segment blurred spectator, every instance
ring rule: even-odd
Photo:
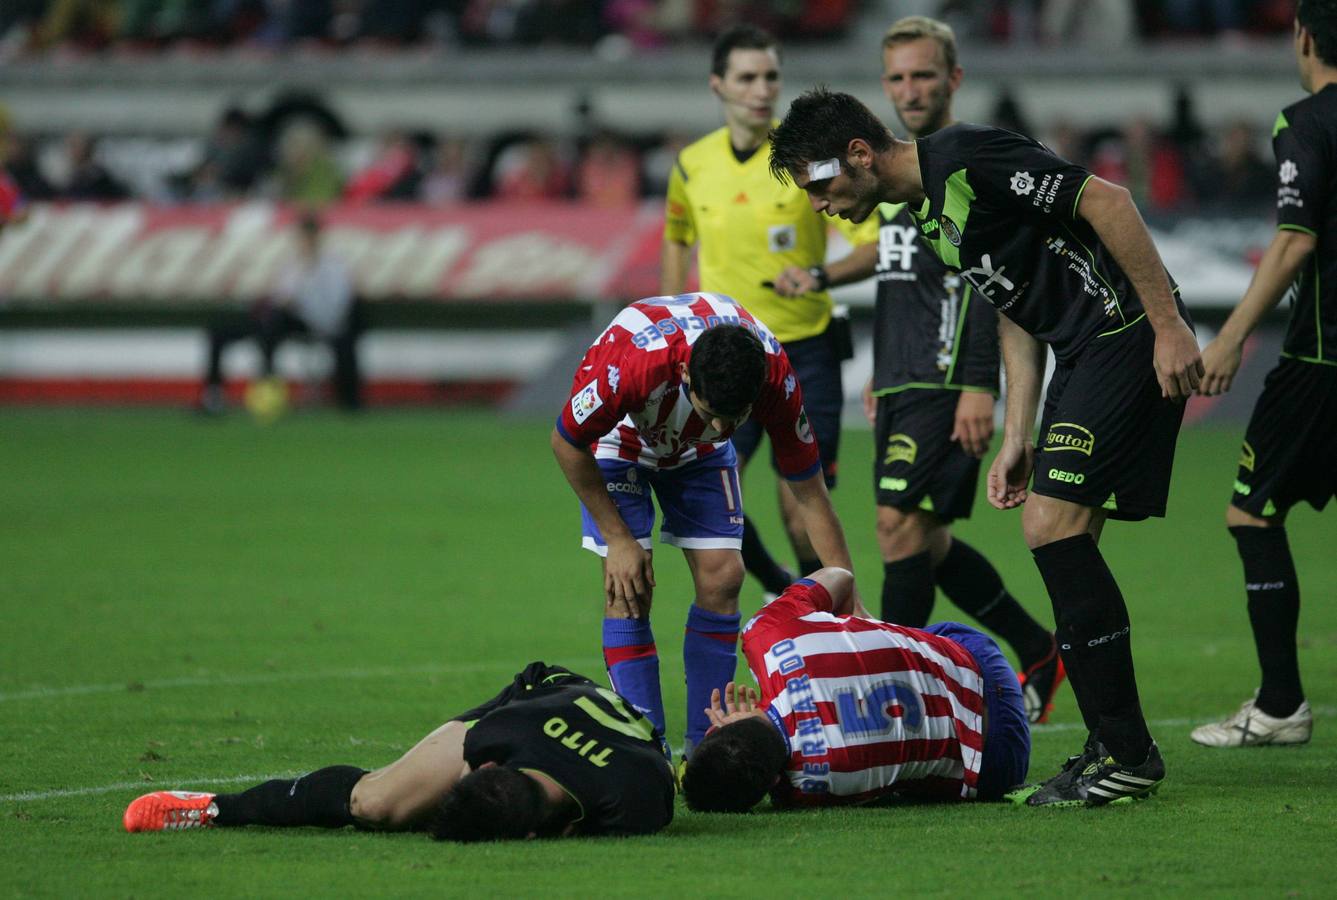
[[[1222,207],[1229,211],[1266,211],[1275,197],[1274,172],[1261,153],[1257,131],[1249,122],[1237,121],[1227,126],[1217,139],[1214,153],[1200,170],[1198,188],[1198,194],[1205,206]]]
[[[333,353],[335,398],[341,407],[351,411],[361,406],[361,380],[356,348],[359,326],[352,278],[345,264],[323,246],[321,223],[317,215],[308,213],[296,222],[298,256],[279,275],[272,298],[243,313],[235,313],[216,322],[208,331],[208,362],[198,408],[209,415],[224,411],[222,353],[229,344],[252,337],[259,341],[263,376],[268,380],[274,377],[274,357],[281,342],[295,336],[308,336],[328,343]]]
[[[64,199],[83,201],[110,201],[124,199],[129,196],[129,191],[106,170],[96,158],[96,143],[92,138],[80,132],[74,132],[66,136],[65,147],[68,174],[59,189],[59,196]]]
[[[345,201],[356,203],[375,202],[379,200],[407,200],[417,195],[422,176],[419,164],[418,147],[406,134],[392,133],[385,137],[377,153],[370,163],[352,176],[344,188],[343,197]]]
[[[1247,22],[1247,8],[1252,4],[1244,0],[1164,0],[1164,11],[1168,26],[1180,35],[1219,35],[1224,38],[1242,38]]]
[[[1022,135],[1031,136],[1032,132],[1029,124],[1026,120],[1020,105],[1008,87],[1004,86],[999,93],[990,122],[996,127],[1003,128]]]
[[[1079,45],[1098,45],[1102,47],[1124,47],[1136,41],[1136,18],[1132,0],[1043,0],[1040,7],[1039,22],[1040,36],[1045,43],[1057,46]]]
[[[257,133],[250,116],[237,106],[226,109],[203,147],[200,164],[190,176],[189,194],[193,199],[206,201],[226,199],[245,194],[256,183],[266,166],[266,154],[262,139]]]
[[[569,179],[566,168],[552,142],[539,137],[512,143],[497,156],[492,169],[493,197],[502,200],[525,201],[559,199],[569,194]]]
[[[1184,161],[1177,148],[1170,142],[1158,136],[1146,119],[1134,119],[1125,126],[1122,132],[1111,135],[1096,144],[1089,166],[1090,170],[1100,177],[1128,188],[1138,206],[1153,211],[1164,211],[1178,209],[1191,199]]]
[[[692,135],[679,132],[669,132],[661,141],[646,152],[642,158],[642,179],[646,195],[660,197],[665,196],[671,171],[677,160],[679,152],[695,139]]]
[[[12,132],[0,137],[0,154],[3,158],[3,165],[23,196],[30,201],[45,201],[55,197],[56,191],[41,171],[34,156],[32,143],[28,138]]]
[[[100,49],[108,44],[116,31],[119,11],[117,0],[54,0],[47,4],[45,13],[33,37],[33,45],[39,49],[65,45],[84,50]]]
[[[343,176],[330,151],[325,133],[320,126],[304,117],[289,120],[278,137],[277,168],[274,174],[274,193],[280,199],[310,207],[319,207],[338,199],[342,190]]]
[[[1082,165],[1086,156],[1083,144],[1083,136],[1073,123],[1065,119],[1060,119],[1051,123],[1046,133],[1040,138],[1041,142],[1057,155],[1065,160]]]
[[[588,144],[576,170],[576,196],[582,203],[603,208],[624,208],[636,204],[640,193],[640,166],[637,154],[625,140],[610,132],[600,132]]]
[[[467,200],[474,177],[472,151],[468,142],[458,138],[446,138],[438,141],[431,152],[431,165],[423,178],[420,190],[420,199],[427,204],[437,206]]]

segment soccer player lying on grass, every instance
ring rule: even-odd
[[[324,768],[296,778],[271,780],[236,795],[161,791],[139,797],[127,807],[123,819],[127,832],[252,825],[340,827],[351,825],[363,830],[426,830],[436,839],[463,842],[588,834],[643,834],[657,832],[673,820],[675,777],[651,723],[617,694],[563,668],[534,661],[496,697],[438,727],[394,763],[373,771],[345,765]]]
[[[730,683],[722,696],[715,691],[708,714],[713,726],[687,763],[682,786],[688,806],[697,811],[745,812],[769,792],[777,806],[802,806],[863,803],[895,795],[926,799],[999,799],[1026,777],[1030,752],[1029,724],[1017,676],[991,638],[962,624],[941,622],[923,631],[850,615],[852,574],[840,568],[825,568],[797,582],[755,616],[744,629],[743,651],[762,693]]]

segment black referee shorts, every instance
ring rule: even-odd
[[[1337,492],[1337,367],[1283,358],[1267,377],[1248,424],[1231,501],[1231,505],[1262,518],[1281,515],[1298,502],[1305,501],[1320,511]]]
[[[951,440],[960,391],[945,389],[908,389],[877,398],[875,429],[874,487],[878,505],[904,510],[925,509],[944,522],[971,516],[981,462],[964,451],[959,442]]]
[[[460,721],[472,724],[494,710],[525,697],[537,688],[555,685],[571,685],[596,684],[591,680],[559,665],[550,665],[540,661],[536,661],[529,664],[513,678],[512,682],[493,698],[461,714],[451,717],[450,721]]]
[[[1184,402],[1163,399],[1153,365],[1155,333],[1145,318],[1120,332],[1092,340],[1077,358],[1057,365],[1047,390],[1031,489],[1034,493],[1106,510],[1113,519],[1133,520],[1164,516],[1176,443],[1185,408]]]

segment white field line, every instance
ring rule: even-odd
[[[100,786],[42,791],[34,791],[0,795],[0,803],[21,803],[81,796],[89,796],[137,789],[142,791],[153,783],[141,781],[131,781]],[[277,778],[296,777],[297,771],[263,775],[250,775],[180,779],[177,783],[191,787],[248,783],[253,784]],[[1178,718],[1149,721],[1148,725],[1151,729],[1184,727],[1203,723],[1201,719]],[[1057,723],[1048,725],[1034,726],[1038,734],[1084,730],[1082,723]],[[1311,709],[1316,718],[1327,718],[1337,716],[1337,707],[1318,706]]]
[[[38,686],[25,690],[0,693],[0,703],[29,700],[40,700],[99,694],[128,693],[178,688],[252,685],[308,681],[391,678],[415,675],[447,675],[477,672],[514,672],[519,670],[515,662],[485,662],[453,665],[430,664],[407,667],[379,667],[359,669],[344,669],[310,672],[274,672],[249,674],[192,676],[155,680],[63,686]],[[583,666],[587,671],[602,671],[603,661],[583,660],[576,664],[578,669]]]

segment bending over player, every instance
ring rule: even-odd
[[[798,582],[757,614],[744,629],[743,650],[762,693],[728,684],[722,700],[716,691],[708,714],[714,726],[689,760],[682,783],[688,806],[699,811],[744,812],[769,792],[777,805],[798,806],[863,803],[894,795],[930,799],[998,799],[1024,779],[1030,759],[1030,730],[1017,677],[994,642],[982,633],[958,623],[939,623],[923,631],[850,615],[852,576],[842,569],[825,568]]]
[[[347,765],[325,767],[294,779],[271,780],[236,795],[161,791],[139,797],[126,809],[123,819],[127,832],[252,825],[339,827],[351,825],[363,830],[427,830],[437,839],[463,842],[586,834],[650,834],[672,821],[675,792],[673,773],[652,724],[615,693],[563,668],[534,661],[496,697],[435,729],[393,764],[371,771]]]

